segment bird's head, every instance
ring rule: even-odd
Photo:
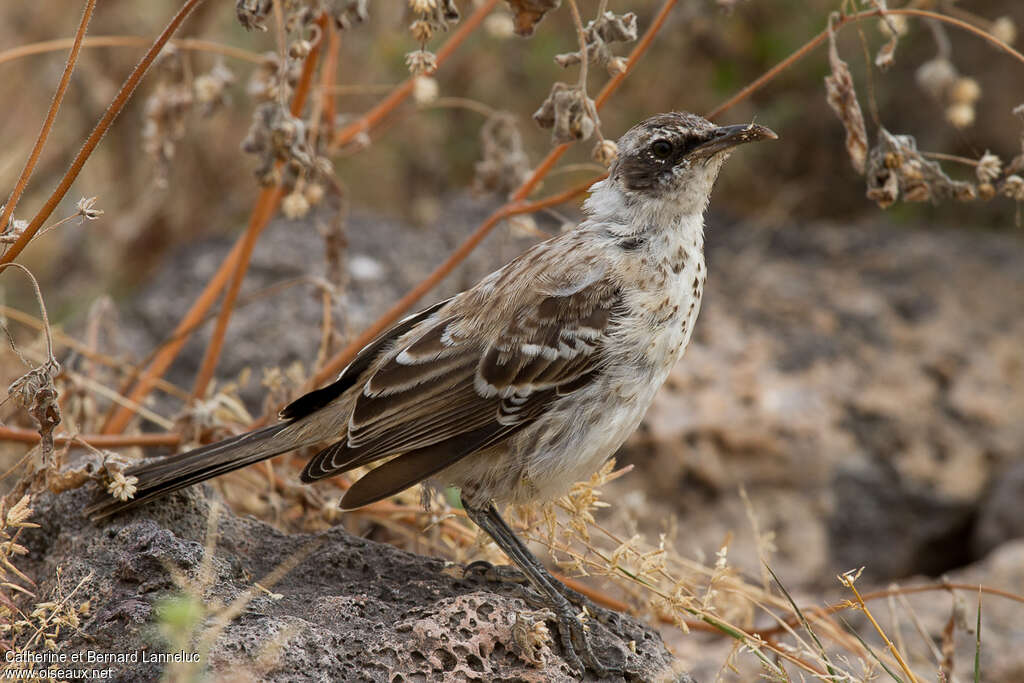
[[[685,213],[703,212],[722,164],[735,146],[744,143],[777,138],[776,134],[766,127],[754,124],[718,126],[700,116],[685,112],[673,112],[656,115],[631,128],[618,141],[619,155],[609,170],[609,177],[619,191],[625,194],[628,200],[651,200],[668,203]]]

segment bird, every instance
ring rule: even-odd
[[[343,511],[362,507],[422,482],[457,489],[467,517],[488,535],[525,576],[538,598],[554,612],[564,658],[576,670],[606,675],[617,670],[597,657],[572,603],[580,597],[551,575],[502,518],[498,506],[552,500],[595,472],[638,427],[654,397],[690,341],[700,306],[705,281],[704,216],[720,167],[739,144],[778,138],[772,130],[757,123],[719,126],[692,112],[657,113],[629,129],[617,142],[618,152],[606,178],[591,185],[579,226],[537,244],[463,292],[401,320],[361,350],[333,383],[301,396],[281,410],[277,423],[180,454],[135,465],[124,473],[137,479],[134,499],[98,498],[86,511],[94,520],[288,451],[329,443],[307,461],[300,480],[312,482],[379,462],[348,489],[339,504]]]

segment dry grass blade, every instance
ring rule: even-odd
[[[910,669],[901,653],[892,642],[875,618],[857,589],[855,583],[863,569],[844,573],[838,577],[841,583],[853,593],[861,610],[869,620],[876,631],[885,643],[887,648],[911,683],[916,683],[917,679]]]
[[[974,679],[975,683],[981,683],[981,664],[980,660],[981,646],[982,603],[982,593],[980,585],[978,591],[978,597],[976,623],[976,635],[974,665]]]
[[[775,583],[788,601],[803,627],[813,640],[818,650],[818,653],[824,663],[829,674],[835,679],[839,680],[839,674],[834,668],[821,641],[797,604],[771,567],[766,564],[765,568],[769,573]]]
[[[59,434],[54,436],[54,444],[61,445],[76,440],[81,440],[98,449],[109,448],[136,447],[175,447],[181,444],[181,438],[178,434],[166,433],[151,433],[147,434],[120,435],[98,434],[67,435]],[[34,444],[39,442],[41,437],[38,432],[26,429],[6,426],[0,426],[0,441],[7,441]]]
[[[851,624],[844,617],[840,615],[840,619],[849,632],[858,640],[861,645],[893,680],[899,683],[903,683],[903,681],[878,655],[874,650],[863,638]]]

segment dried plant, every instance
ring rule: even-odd
[[[829,58],[831,74],[825,78],[826,91],[828,103],[842,123],[846,131],[846,148],[852,164],[858,173],[864,174],[868,145],[867,135],[862,112],[854,90],[853,81],[847,64],[839,58],[835,40],[835,33],[831,25],[832,20],[830,17],[829,38]]]

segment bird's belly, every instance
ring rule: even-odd
[[[539,425],[535,432],[526,436],[527,453],[518,482],[508,493],[509,502],[525,502],[529,500],[550,500],[564,494],[574,483],[587,479],[617,450],[639,425],[661,383],[655,377],[634,375],[627,378],[616,372],[595,386],[563,399],[564,403]]]

